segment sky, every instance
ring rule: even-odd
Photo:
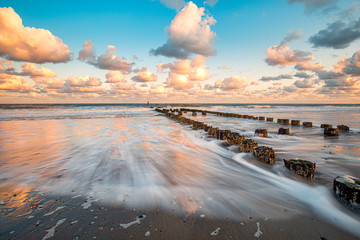
[[[360,103],[360,2],[351,0],[227,0],[187,1],[183,0],[85,1],[49,1],[1,0],[0,5],[0,103],[144,103],[148,102],[157,103]]]

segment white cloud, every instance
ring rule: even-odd
[[[207,56],[211,56],[216,54],[216,50],[212,46],[214,42],[215,33],[211,31],[210,26],[216,23],[215,19],[205,13],[205,9],[201,7],[199,9],[194,3],[190,1],[175,17],[172,21],[168,30],[168,41],[162,46],[156,49],[149,50],[152,55],[162,55],[168,57],[174,57],[184,59],[188,58],[192,53]]]

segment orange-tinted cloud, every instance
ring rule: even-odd
[[[107,79],[106,83],[116,83],[123,82],[125,79],[124,73],[120,71],[108,71],[110,72],[106,74],[106,79]]]
[[[26,63],[22,65],[22,70],[21,75],[25,76],[29,76],[32,78],[54,78],[58,76],[51,70],[47,68],[43,67],[37,68],[35,63]]]
[[[133,81],[140,82],[152,82],[157,80],[157,76],[145,67],[140,68],[142,69],[135,69],[134,71],[136,74],[136,76],[134,76],[131,78]]]
[[[79,50],[79,55],[78,59],[94,66],[101,69],[111,70],[126,71],[130,71],[132,67],[133,64],[128,61],[124,58],[114,55],[117,50],[115,46],[109,45],[105,53],[97,57],[96,58],[95,51],[92,41],[88,40],[83,44],[83,48],[80,52]]]
[[[265,60],[268,64],[272,66],[281,65],[296,65],[295,68],[299,70],[319,70],[323,68],[322,62],[314,63],[312,62],[315,61],[315,57],[311,55],[311,53],[298,50],[291,50],[288,44],[295,40],[301,39],[300,31],[295,31],[293,32],[288,32],[287,35],[281,43],[277,45],[270,47],[265,51],[267,56]]]
[[[4,73],[0,73],[0,90],[14,91],[17,92],[29,92],[33,90],[33,88],[28,84],[29,83],[20,77],[21,76],[9,75]]]
[[[0,8],[0,55],[10,60],[23,61],[35,63],[40,63],[51,62],[55,63],[71,61],[71,53],[67,45],[63,43],[59,37],[53,35],[49,30],[33,28],[34,27],[24,27],[20,16],[10,7],[8,8]]]
[[[247,87],[248,85],[248,79],[240,77],[240,76],[233,75],[233,76],[224,79],[223,81],[219,82],[219,81],[215,83],[215,86],[220,86],[222,90],[228,91],[235,90],[243,89]]]
[[[102,83],[99,78],[91,76],[80,76],[78,77],[68,77],[67,79],[67,83],[72,87],[90,87],[101,86],[102,84]]]
[[[188,59],[183,59],[177,60],[172,63],[166,64],[158,64],[157,66],[158,70],[162,71],[168,69],[170,70],[166,83],[168,87],[172,87],[178,89],[188,89],[193,87],[194,83],[206,80],[210,78],[207,72],[207,68],[204,64],[206,58],[201,55],[196,55],[192,60]]]

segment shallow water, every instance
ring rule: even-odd
[[[250,154],[238,153],[236,148],[226,146],[223,141],[207,137],[204,131],[196,131],[169,119],[143,105],[45,105],[41,107],[1,107],[0,115],[0,189],[25,188],[60,195],[72,196],[81,195],[109,204],[135,208],[144,208],[157,206],[183,213],[201,212],[207,215],[221,218],[226,217],[245,219],[253,216],[265,218],[284,218],[308,212],[313,212],[330,222],[360,236],[360,223],[358,218],[340,204],[332,192],[332,180],[337,176],[346,174],[359,176],[360,170],[360,123],[360,105],[343,106],[243,105],[205,105],[197,108],[215,111],[230,112],[263,116],[296,119],[317,123],[345,124],[356,130],[345,133],[341,133],[339,137],[324,138],[322,130],[316,126],[312,128],[290,127],[291,136],[277,135],[279,124],[260,121],[221,117],[209,114],[195,118],[214,126],[239,132],[247,137],[251,137],[261,145],[272,146],[275,150],[278,160],[276,166],[268,166],[258,161]],[[317,163],[316,176],[313,181],[308,181],[290,173],[282,164],[282,158],[297,158],[310,160]],[[269,132],[269,138],[253,137],[255,128],[266,128]]]

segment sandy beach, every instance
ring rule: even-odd
[[[2,190],[1,198],[6,200],[6,204],[0,206],[1,212],[0,225],[2,226],[0,232],[0,239],[133,239],[267,239],[358,239],[357,237],[346,232],[341,229],[327,223],[310,213],[302,215],[291,216],[281,219],[263,219],[247,217],[242,220],[236,220],[229,218],[221,218],[204,215],[200,209],[193,213],[183,213],[157,208],[143,210],[133,209],[132,210],[120,207],[108,206],[99,202],[88,202],[82,197],[75,194],[74,198],[49,195],[45,196],[31,192],[9,192],[5,196]],[[283,209],[290,214],[292,209]]]

